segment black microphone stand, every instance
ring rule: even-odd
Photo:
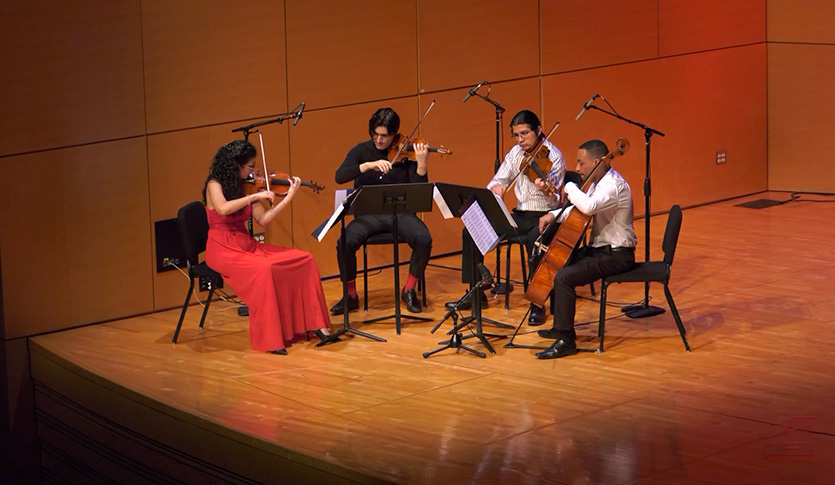
[[[453,328],[446,333],[450,336],[449,340],[442,342],[442,346],[422,354],[424,359],[436,353],[449,348],[460,348],[476,355],[482,358],[486,358],[486,354],[463,344],[463,336],[460,331],[462,327],[469,325],[473,321],[473,317],[463,318],[462,323],[457,323],[460,316],[459,311],[459,306],[469,298],[478,299],[480,293],[485,285],[492,283],[483,279],[476,284],[460,299],[456,303],[433,328],[430,333],[434,334],[441,325],[450,317],[453,319]],[[481,326],[478,322],[477,331],[477,335],[488,348],[495,353],[489,343],[484,339],[484,335],[481,331]]]
[[[231,130],[233,133],[238,132],[243,132],[245,140],[248,140],[249,134],[256,131],[253,128],[269,124],[277,123],[281,124],[285,120],[293,118],[297,119],[301,117],[300,111],[293,111],[293,112],[282,114],[273,119],[256,122],[243,126],[235,128]]]
[[[650,261],[650,223],[651,189],[651,166],[650,162],[651,144],[651,138],[653,134],[657,134],[663,137],[665,134],[646,125],[629,119],[622,116],[615,112],[614,108],[610,111],[591,104],[587,109],[594,109],[600,111],[618,119],[639,127],[644,130],[645,140],[645,156],[646,162],[644,188],[643,187],[645,202],[645,261]],[[649,282],[645,282],[645,293],[643,302],[638,304],[621,307],[621,311],[631,318],[642,318],[661,314],[665,312],[663,308],[649,305]]]
[[[285,120],[292,118],[297,118],[298,120],[301,116],[301,112],[295,112],[283,114],[273,119],[253,123],[232,129],[231,132],[243,132],[246,141],[251,133],[259,131],[252,129],[256,127],[274,123],[278,123],[280,124]],[[243,304],[237,310],[238,316],[249,316],[249,310],[247,305]],[[250,236],[253,236],[253,230],[252,217],[250,217],[247,222],[247,226]],[[303,101],[300,106],[304,105]],[[268,177],[267,173],[264,177]]]

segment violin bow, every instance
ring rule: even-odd
[[[263,175],[265,179],[265,185],[267,191],[271,191],[270,182],[270,176],[267,168],[262,134],[259,130],[258,133],[261,150],[263,169],[264,170]]]
[[[415,126],[406,139],[407,142],[414,134],[420,125],[434,105],[437,100],[433,100],[419,119]],[[397,152],[393,158],[393,160],[397,160],[405,149],[407,143],[403,142]],[[379,178],[382,179],[385,174],[381,174]]]

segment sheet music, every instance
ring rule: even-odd
[[[454,217],[450,209],[439,190],[436,186],[433,189],[433,199],[445,219],[449,219]]]
[[[335,200],[335,209],[333,214],[325,221],[321,224],[312,232],[312,236],[317,238],[318,241],[321,242],[334,223],[338,221],[346,209],[346,198],[355,198],[359,191],[355,189],[341,189],[336,191]],[[353,202],[353,200],[347,204],[348,205]]]
[[[461,214],[461,219],[479,250],[483,255],[493,249],[499,243],[500,238],[493,228],[477,201],[473,200],[473,203]]]
[[[347,197],[357,189],[354,188],[349,188],[345,189],[336,189],[335,192],[334,206],[334,210],[338,210],[338,206],[342,205],[343,201]]]

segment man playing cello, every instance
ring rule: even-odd
[[[630,186],[622,176],[612,168],[595,171],[588,193],[570,182],[565,185],[563,191],[574,207],[562,212],[565,217],[569,210],[577,210],[594,218],[589,244],[572,257],[570,263],[557,271],[554,277],[552,300],[555,309],[552,329],[538,331],[541,337],[555,339],[554,343],[545,350],[536,354],[539,359],[559,358],[577,353],[574,325],[576,297],[575,287],[589,284],[604,277],[630,270],[635,264],[634,252],[637,240],[633,227],[634,211]],[[598,162],[610,152],[602,140],[592,139],[579,146],[576,171],[586,179]],[[538,223],[541,232],[554,220],[558,211],[552,211],[542,217]]]

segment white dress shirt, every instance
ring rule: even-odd
[[[592,184],[587,194],[573,183],[569,182],[565,187],[565,192],[573,207],[563,212],[561,220],[566,218],[570,210],[576,209],[589,216],[595,216],[590,237],[589,245],[593,247],[610,246],[614,248],[629,247],[634,248],[638,242],[633,227],[634,211],[630,186],[618,172],[610,168],[597,184]],[[551,211],[556,216],[560,211]]]
[[[514,189],[517,200],[517,209],[525,211],[548,211],[559,207],[559,196],[550,196],[541,190],[525,175],[521,174],[516,179]],[[495,175],[487,185],[488,190],[497,184],[507,187],[510,183],[519,173],[519,167],[526,154],[520,145],[516,144],[506,155],[503,162]],[[566,170],[563,156],[559,149],[547,140],[545,140],[543,149],[547,148],[549,152],[548,157],[552,163],[551,168],[547,175],[547,179],[551,182],[557,191],[562,185]]]

